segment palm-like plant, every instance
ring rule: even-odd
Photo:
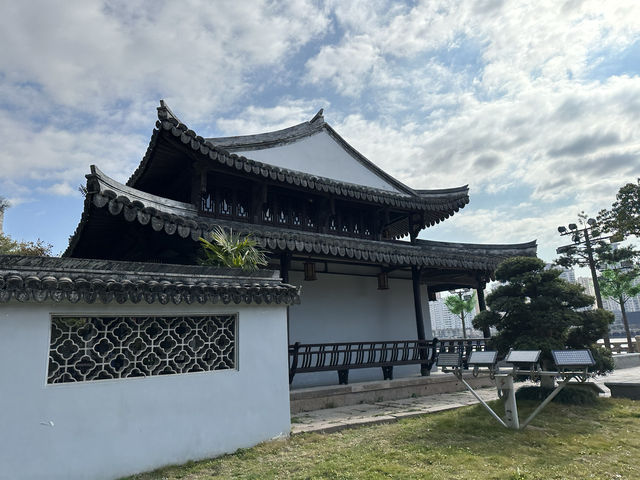
[[[231,229],[228,231],[217,225],[210,234],[210,240],[201,237],[199,240],[204,252],[205,258],[201,260],[201,264],[227,267],[232,268],[239,268],[250,271],[255,271],[261,266],[267,266],[267,259],[264,251],[259,248],[257,242],[249,235],[243,235],[235,232]]]
[[[460,317],[462,325],[463,338],[466,338],[466,334],[465,313],[470,313],[474,309],[475,303],[475,294],[473,294],[468,298],[463,298],[462,293],[458,292],[445,298],[445,304],[451,313]]]

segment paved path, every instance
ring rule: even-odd
[[[462,407],[479,403],[469,391],[438,394],[428,396],[399,400],[371,403],[305,412],[297,414],[292,417],[292,434],[307,432],[332,432],[360,425],[393,422],[399,419]],[[605,377],[597,377],[595,381],[607,392],[605,396],[610,395],[604,384],[606,382],[640,382],[640,367],[634,367],[615,371]],[[481,398],[486,401],[497,399],[497,392],[494,387],[476,390]]]

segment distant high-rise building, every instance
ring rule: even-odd
[[[588,277],[577,277],[575,282],[583,287],[585,293],[594,297],[593,308],[596,308],[595,291],[592,278]]]
[[[429,302],[430,315],[434,336],[441,338],[463,338],[461,320],[459,316],[452,314],[446,306],[443,295],[439,292],[436,295],[436,300]],[[482,332],[473,329],[472,324],[472,320],[479,310],[476,296],[476,303],[471,313],[465,313],[465,322],[467,337],[483,337]]]
[[[560,267],[553,267],[562,270],[562,274],[559,277],[571,283],[577,283],[575,273],[573,269],[569,269]]]

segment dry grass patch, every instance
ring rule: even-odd
[[[331,434],[303,434],[284,440],[268,442],[215,459],[162,469],[130,478],[137,480],[164,479],[369,479],[506,479],[510,480],[587,479],[640,479],[640,402],[599,398],[595,406],[573,406],[552,404],[524,431],[505,430],[478,405],[404,420],[397,423],[362,427]],[[520,401],[521,419],[530,413],[538,403]],[[501,406],[496,400],[493,407],[499,410]]]

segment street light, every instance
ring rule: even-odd
[[[596,264],[593,255],[592,241],[603,241],[612,237],[602,237],[597,229],[597,221],[592,218],[588,218],[585,225],[584,220],[581,221],[583,228],[579,228],[575,223],[568,224],[569,230],[563,226],[558,226],[558,231],[561,236],[570,235],[573,243],[559,247],[556,251],[559,255],[567,253],[575,253],[584,258],[585,264],[589,266],[593,282],[597,308],[604,309],[596,270]],[[611,349],[608,329],[604,336],[604,343],[607,348]]]

